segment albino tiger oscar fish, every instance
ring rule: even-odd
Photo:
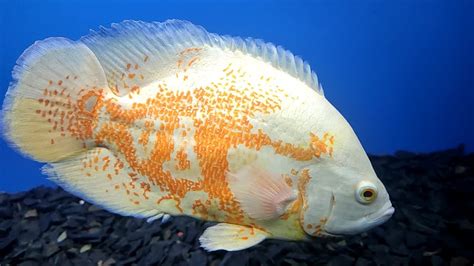
[[[171,215],[185,215],[219,223],[206,229],[200,237],[201,246],[207,250],[241,250],[255,245],[267,238],[302,240],[320,236],[336,236],[359,233],[381,224],[390,218],[394,211],[385,188],[376,175],[366,154],[350,125],[324,96],[316,75],[307,63],[281,47],[258,40],[216,35],[187,21],[169,20],[162,23],[127,21],[94,31],[77,41],[61,38],[49,38],[35,43],[23,53],[13,71],[13,81],[7,92],[2,110],[4,134],[13,147],[28,157],[46,164],[42,170],[49,178],[70,192],[113,213],[153,220]]]

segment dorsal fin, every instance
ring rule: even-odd
[[[309,64],[281,47],[255,39],[248,38],[244,40],[238,37],[222,36],[208,32],[203,28],[186,21],[174,20],[168,20],[162,23],[156,22],[126,21],[116,24],[112,24],[111,28],[101,27],[99,31],[93,31],[80,39],[96,54],[103,67],[110,87],[118,95],[122,96],[131,91],[134,86],[143,87],[168,73],[166,65],[171,63],[179,52],[189,47],[200,46],[218,47],[224,50],[239,51],[262,60],[298,79],[322,95],[322,90],[315,73],[311,71]]]

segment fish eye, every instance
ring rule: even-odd
[[[363,181],[358,184],[355,195],[356,199],[359,203],[366,204],[372,203],[376,199],[377,195],[377,190],[376,186],[372,183],[367,181]]]

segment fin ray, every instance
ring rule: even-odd
[[[296,195],[291,188],[282,177],[273,173],[260,169],[254,165],[250,165],[243,168],[236,173],[229,173],[228,178],[231,190],[236,198],[240,203],[243,210],[252,218],[260,220],[268,220],[275,219],[284,214],[290,203],[296,200]]]
[[[317,76],[311,69],[308,63],[279,46],[256,39],[225,36],[209,33],[203,28],[187,21],[175,20],[168,20],[161,23],[156,22],[150,23],[130,20],[115,24],[108,28],[101,27],[99,31],[93,31],[88,35],[84,36],[80,39],[94,52],[104,67],[108,82],[111,88],[117,88],[117,94],[121,96],[126,95],[134,86],[143,87],[165,75],[171,74],[167,70],[173,67],[177,54],[183,49],[195,46],[209,46],[250,55],[261,59],[276,68],[284,71],[303,82],[322,95]],[[133,80],[117,81],[130,74]],[[134,71],[135,64],[140,66]]]
[[[224,250],[231,251],[235,251],[245,249],[257,245],[270,235],[268,233],[258,229],[240,225],[220,223],[206,229],[199,239],[201,246],[208,251]]]
[[[156,193],[150,191],[145,194],[140,185],[141,181],[145,180],[137,175],[128,175],[134,172],[126,161],[121,160],[112,153],[109,149],[101,147],[97,147],[64,161],[49,164],[42,169],[44,173],[49,176],[49,179],[57,183],[66,190],[86,200],[102,207],[111,212],[127,216],[131,216],[150,219],[150,223],[155,218],[161,217],[159,207],[156,203]]]
[[[52,162],[57,161],[82,150],[88,145],[87,132],[90,128],[84,121],[90,119],[79,110],[78,101],[80,97],[87,97],[80,91],[87,91],[99,95],[99,88],[105,89],[107,85],[104,73],[97,59],[90,49],[80,42],[76,42],[63,38],[49,38],[42,41],[37,42],[28,48],[18,60],[13,72],[13,81],[10,86],[4,100],[2,115],[3,132],[11,145],[25,155],[41,162]],[[91,101],[87,101],[85,109],[94,103]]]

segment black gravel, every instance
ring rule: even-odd
[[[371,156],[376,171],[387,188],[396,211],[393,217],[385,224],[361,235],[336,239],[318,239],[311,242],[296,242],[276,240],[267,240],[257,246],[243,251],[231,252],[220,251],[208,253],[199,247],[198,238],[205,228],[213,224],[186,217],[175,217],[165,224],[156,221],[150,224],[143,220],[115,215],[88,203],[58,188],[39,187],[26,192],[12,194],[0,193],[0,265],[198,265],[385,265],[474,265],[474,154],[465,155],[462,147],[429,154],[416,154],[408,152],[398,152],[393,156]]]

